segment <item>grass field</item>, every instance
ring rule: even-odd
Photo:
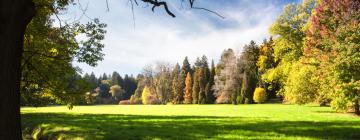
[[[64,106],[31,108],[33,107],[21,107],[23,132],[25,138],[33,137],[54,139],[58,138],[71,139],[180,139],[276,139],[360,139],[360,117],[349,114],[336,113],[328,107],[306,106],[274,104],[264,104],[260,105],[109,105],[87,106],[75,106],[73,110],[69,110]]]

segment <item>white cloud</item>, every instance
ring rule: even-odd
[[[250,40],[254,40],[259,43],[268,36],[268,27],[273,23],[281,8],[270,4],[259,8],[255,4],[248,6],[241,5],[248,8],[227,8],[221,12],[226,16],[226,20],[218,19],[220,23],[213,23],[214,17],[208,19],[207,14],[194,14],[193,12],[184,10],[178,11],[182,13],[179,18],[172,19],[166,15],[158,15],[151,13],[149,8],[140,8],[135,11],[136,17],[136,28],[134,29],[132,25],[131,11],[126,14],[126,10],[112,10],[111,12],[118,11],[124,15],[117,15],[113,13],[101,17],[102,21],[108,24],[108,32],[104,41],[105,45],[104,53],[106,54],[103,61],[101,61],[97,67],[90,67],[83,64],[75,64],[82,68],[85,72],[95,72],[98,76],[102,73],[109,73],[116,71],[122,74],[135,74],[140,73],[143,66],[156,61],[167,61],[173,63],[177,62],[182,63],[185,56],[188,56],[191,62],[204,54],[209,60],[213,59],[218,60],[223,50],[227,48],[232,48],[240,50],[243,45],[250,42]],[[222,24],[226,24],[229,22],[236,22],[235,26],[222,28]]]

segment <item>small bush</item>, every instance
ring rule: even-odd
[[[132,95],[130,99],[130,104],[142,104],[142,102],[141,98],[138,98],[133,95]]]
[[[118,103],[121,105],[126,105],[131,104],[130,100],[122,100]]]
[[[265,102],[266,98],[266,93],[264,88],[256,88],[254,92],[254,94],[253,98],[256,103],[261,103]]]

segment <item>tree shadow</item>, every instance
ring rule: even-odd
[[[332,139],[360,139],[360,121],[323,121],[319,122],[313,121],[276,121],[265,118],[228,117],[206,116],[154,116],[132,115],[104,114],[85,114],[77,115],[62,113],[27,113],[22,115],[22,125],[25,135],[33,133],[34,128],[42,128],[41,134],[43,138],[50,139],[54,139],[60,136],[79,137],[86,139],[209,139],[230,139],[253,138],[269,139],[288,138],[301,138]]]
[[[322,110],[324,111],[319,110],[321,111],[315,111],[313,112],[320,113],[331,113],[338,114],[338,112],[330,110]]]

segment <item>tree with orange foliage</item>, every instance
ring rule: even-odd
[[[186,77],[185,84],[184,100],[184,103],[187,104],[191,104],[192,102],[192,77],[190,73],[191,72],[188,72]]]

